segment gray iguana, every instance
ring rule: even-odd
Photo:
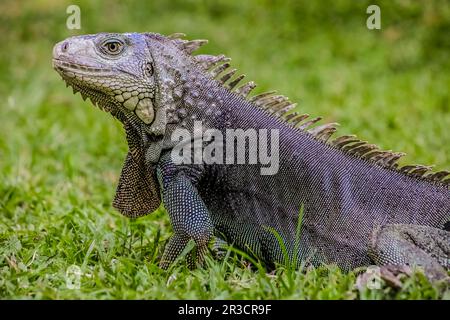
[[[344,270],[371,265],[421,265],[429,277],[435,279],[445,278],[450,267],[450,196],[448,171],[432,172],[429,166],[417,165],[399,166],[397,162],[403,153],[382,150],[352,135],[331,138],[336,130],[336,123],[315,125],[320,118],[310,119],[307,115],[294,112],[295,105],[284,96],[271,92],[250,96],[255,84],[251,82],[241,84],[244,77],[231,68],[228,57],[192,54],[207,40],[184,41],[182,33],[168,36],[152,33],[132,33],[116,34],[100,33],[69,38],[55,45],[53,52],[53,66],[69,86],[123,123],[129,148],[118,184],[113,206],[124,215],[135,218],[153,212],[163,203],[169,215],[174,233],[166,247],[160,263],[164,269],[172,264],[191,240],[195,241],[195,249],[189,259],[190,265],[201,262],[212,238],[216,236],[257,257],[270,266],[298,256],[298,263],[335,263]],[[172,152],[176,145],[171,136],[179,129],[187,129],[195,141],[195,121],[226,135],[227,130],[276,130],[279,134],[279,168],[276,174],[262,174],[263,163],[174,163]],[[297,227],[301,205],[304,209],[298,240]],[[207,147],[212,139],[203,141],[201,146]],[[280,238],[285,245],[284,253],[280,245]],[[250,151],[245,153],[245,160],[249,160]],[[271,140],[267,144],[273,147],[275,142]]]

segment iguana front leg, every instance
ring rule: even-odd
[[[427,226],[402,224],[388,224],[377,229],[373,233],[369,246],[369,257],[378,265],[398,265],[419,266],[423,268],[426,276],[431,280],[435,280],[449,278],[446,269],[450,269],[450,232]]]
[[[169,215],[174,232],[165,249],[160,265],[164,269],[168,268],[177,258],[182,252],[186,246],[189,240],[193,239],[196,245],[188,257],[188,266],[191,268],[195,267],[197,263],[202,263],[204,255],[207,251],[209,242],[213,234],[213,226],[207,209],[196,189],[188,178],[181,172],[171,177],[166,177],[162,179],[162,196],[164,205]],[[164,175],[164,171],[160,174]]]

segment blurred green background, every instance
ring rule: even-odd
[[[166,1],[68,1],[46,0],[24,1],[3,0],[0,4],[0,130],[0,236],[3,255],[10,258],[0,258],[0,293],[7,296],[29,295],[31,290],[20,287],[21,271],[34,276],[26,281],[41,281],[46,297],[57,296],[36,269],[62,274],[69,263],[96,264],[102,249],[90,246],[92,238],[115,236],[116,230],[128,230],[128,220],[119,216],[110,205],[127,147],[120,124],[67,89],[51,66],[52,45],[71,35],[102,32],[156,32],[164,34],[183,31],[190,39],[205,38],[211,42],[200,51],[214,54],[223,53],[232,58],[235,66],[258,84],[257,91],[275,89],[299,103],[298,111],[324,116],[324,121],[338,121],[341,125],[340,134],[356,133],[362,138],[387,149],[407,152],[407,163],[437,164],[436,169],[450,168],[450,114],[449,99],[450,77],[450,1],[372,1],[198,1],[188,0]],[[131,223],[142,236],[151,238],[159,227],[166,238],[170,233],[167,219],[162,212]],[[366,9],[371,3],[381,6],[381,30],[367,30],[366,25]],[[67,30],[66,25],[66,9],[71,3],[81,7],[81,30]],[[32,263],[38,265],[37,269],[26,265],[34,253],[39,253]],[[53,256],[51,264],[39,269],[45,259]],[[86,257],[86,251],[95,255]]]

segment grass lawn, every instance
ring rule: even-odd
[[[298,111],[324,117],[324,122],[336,121],[341,124],[340,133],[353,133],[386,149],[407,152],[404,163],[436,164],[435,169],[450,169],[450,62],[449,55],[450,7],[443,1],[430,1],[420,5],[412,1],[381,1],[382,30],[367,30],[365,10],[371,1],[338,1],[331,3],[288,1],[152,1],[148,3],[112,1],[95,3],[80,0],[82,30],[66,29],[66,8],[72,1],[46,0],[23,2],[8,0],[0,3],[0,31],[2,42],[0,54],[0,265],[0,299],[363,299],[450,299],[450,289],[429,282],[420,274],[404,280],[403,289],[393,289],[385,285],[381,289],[361,291],[355,288],[356,272],[342,273],[335,265],[296,271],[280,267],[273,275],[251,267],[237,255],[229,255],[221,261],[208,258],[205,267],[190,272],[183,263],[163,272],[157,265],[162,246],[172,233],[168,218],[163,210],[136,220],[126,219],[113,209],[111,203],[127,148],[122,126],[111,117],[71,93],[50,66],[52,45],[70,35],[108,31],[149,31],[163,33],[184,32],[191,38],[207,38],[210,42],[200,53],[223,53],[233,58],[233,64],[259,85],[257,92],[274,89],[298,102]],[[80,289],[71,289],[66,279],[73,271],[80,272]]]

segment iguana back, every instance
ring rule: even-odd
[[[333,144],[327,143],[308,132],[297,129],[249,103],[246,99],[226,90],[220,90],[217,97],[230,102],[228,113],[231,119],[228,128],[279,130],[279,172],[273,175],[261,175],[261,165],[241,165],[205,166],[203,175],[197,186],[200,195],[210,212],[214,227],[230,241],[244,249],[248,246],[266,261],[271,262],[275,261],[282,262],[284,258],[277,239],[266,227],[271,227],[282,235],[292,258],[294,247],[297,223],[301,205],[304,207],[301,235],[300,257],[316,263],[337,263],[345,269],[370,264],[370,259],[367,253],[371,233],[377,227],[388,224],[416,224],[443,229],[446,222],[450,221],[450,191],[443,184],[431,182],[417,176],[401,173],[392,163],[386,168],[351,151],[361,146],[352,147],[357,142],[342,144],[342,139]],[[207,85],[202,85],[204,93],[216,91]]]

